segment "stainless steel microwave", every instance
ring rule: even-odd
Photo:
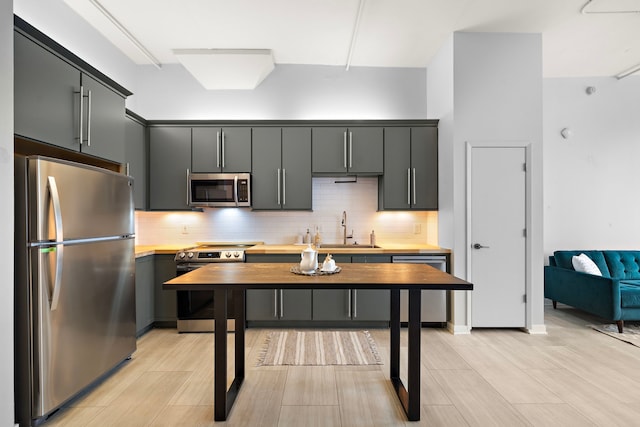
[[[188,195],[189,205],[193,207],[251,207],[251,177],[249,173],[190,173],[188,180]]]

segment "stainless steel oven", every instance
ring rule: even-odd
[[[190,332],[213,332],[215,315],[213,291],[177,291],[177,328],[179,333]],[[177,276],[184,274],[212,263],[245,262],[244,248],[254,244],[226,244],[204,243],[196,247],[178,251],[175,257]],[[233,318],[235,304],[230,294],[227,305],[228,330],[233,331],[235,326]]]

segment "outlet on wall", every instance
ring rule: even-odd
[[[414,234],[421,234],[421,224],[419,223],[414,223]]]
[[[188,228],[189,227],[185,224],[183,225],[182,225],[181,229],[181,233],[183,234],[187,234],[189,233]]]

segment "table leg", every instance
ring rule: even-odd
[[[399,363],[400,355],[400,289],[392,289],[391,292],[390,302],[391,300],[390,315],[390,378],[400,378],[400,367]]]
[[[222,421],[226,420],[227,412],[227,389],[226,385],[227,371],[227,292],[225,288],[218,288],[214,290],[215,333],[214,334],[214,421]]]
[[[421,388],[420,384],[421,374],[421,289],[411,289],[409,292],[409,311],[408,334],[408,401],[406,410],[409,421],[418,421],[420,418],[420,394]]]
[[[245,296],[246,292],[243,288],[242,290],[234,290],[235,312],[235,374],[236,380],[243,381],[245,374],[245,331],[246,327],[245,316]]]

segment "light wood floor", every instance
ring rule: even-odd
[[[154,329],[138,340],[138,349],[132,359],[102,384],[52,417],[44,426],[100,426],[270,426],[483,426],[640,426],[640,348],[606,336],[585,326],[599,321],[579,311],[559,304],[558,311],[546,306],[547,335],[530,335],[518,330],[474,329],[470,335],[455,336],[438,329],[424,329],[422,333],[422,413],[420,422],[408,423],[388,381],[388,330],[371,330],[386,364],[372,367],[256,367],[255,362],[268,330],[249,329],[246,336],[247,357],[245,382],[227,423],[213,423],[213,336],[209,334],[178,334],[173,330]]]

